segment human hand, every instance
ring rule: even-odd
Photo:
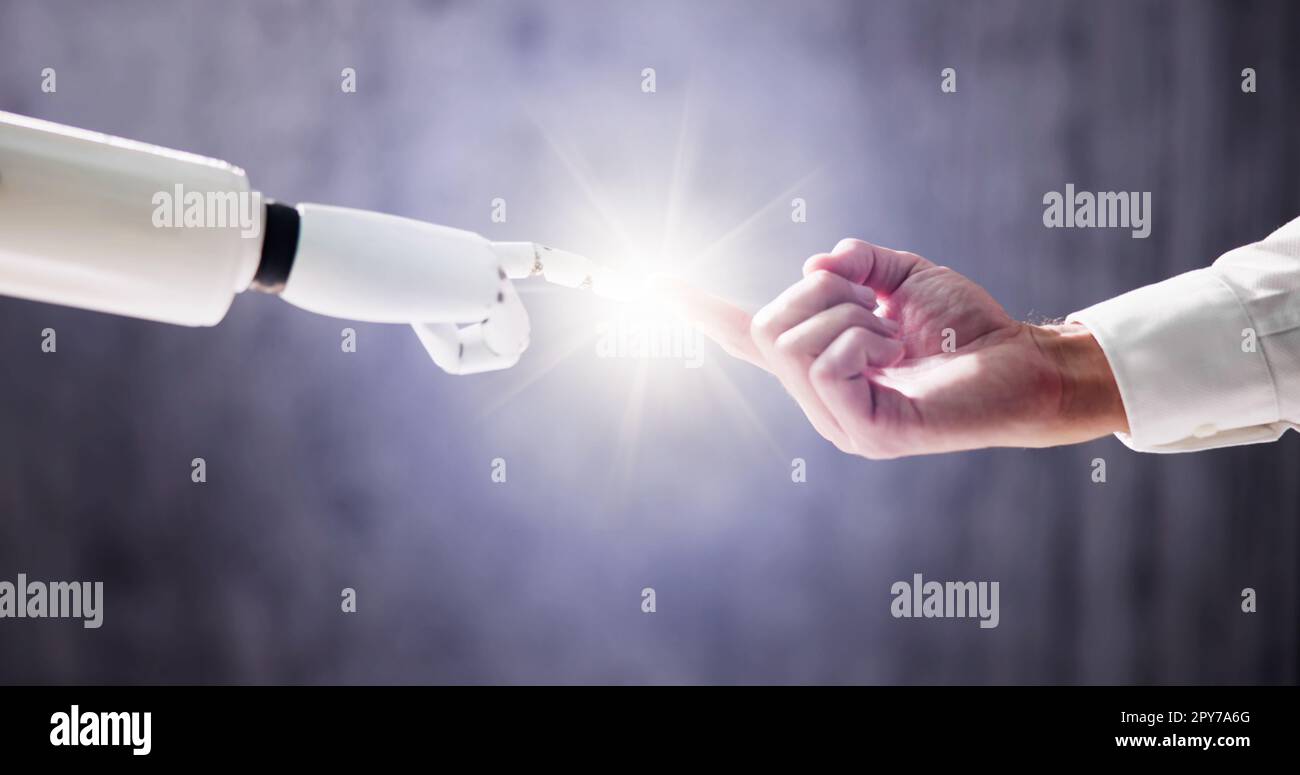
[[[728,352],[773,373],[796,400],[816,430],[843,451],[875,459],[999,446],[1040,447],[1079,442],[1128,428],[1122,403],[1106,358],[1089,332],[1078,324],[1038,326],[1014,321],[984,289],[959,273],[915,255],[846,238],[829,253],[814,255],[803,264],[804,277],[752,316],[717,297],[680,285],[671,290],[688,319]]]

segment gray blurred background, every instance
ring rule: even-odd
[[[0,682],[134,683],[830,682],[835,683],[1295,683],[1297,666],[1300,440],[1181,456],[1138,456],[1113,439],[1049,451],[999,450],[880,463],[845,457],[816,435],[775,381],[712,350],[706,366],[602,360],[588,347],[566,356],[561,342],[609,311],[571,293],[529,291],[534,347],[514,371],[466,379],[440,374],[407,328],[359,325],[357,353],[339,351],[340,324],[256,294],[241,295],[220,327],[191,330],[0,298],[0,578],[105,581],[105,626],[91,631],[67,621],[0,621]],[[1281,2],[386,2],[0,2],[0,108],[227,159],[272,197],[378,209],[478,230],[496,239],[535,239],[596,253],[609,243],[606,208],[644,237],[673,216],[699,245],[729,234],[698,269],[701,282],[757,306],[797,278],[802,259],[850,235],[916,251],[979,280],[1018,317],[1050,318],[1208,262],[1300,213],[1300,4]],[[1133,241],[1124,230],[1045,230],[1040,198],[1069,181],[1084,189],[1153,191],[1153,236]],[[1002,623],[990,631],[969,620],[893,620],[889,585],[919,572],[934,580],[999,580]],[[939,93],[941,68],[958,70],[958,94]],[[1257,68],[1258,94],[1240,92],[1241,68]],[[208,460],[208,483],[190,483],[191,458]],[[359,612],[340,613],[341,588],[357,589]],[[808,201],[808,223],[791,223],[789,199]],[[56,68],[58,93],[40,93],[41,68]],[[1240,612],[1241,588],[1258,590],[1258,613]],[[58,330],[58,353],[40,353],[42,328]],[[807,459],[808,483],[790,482],[791,458]],[[341,68],[357,68],[357,93],[339,90]],[[1092,458],[1108,460],[1108,482],[1090,482]],[[641,93],[641,68],[656,68],[657,93]],[[490,460],[507,460],[508,482],[490,481]],[[640,611],[642,587],[658,591],[654,615]],[[489,220],[494,197],[508,201],[508,222]]]

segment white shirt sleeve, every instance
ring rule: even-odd
[[[1225,253],[1213,265],[1137,289],[1070,315],[1068,319],[1088,327],[1102,348],[1113,371],[1128,418],[1130,434],[1116,434],[1131,449],[1148,452],[1181,452],[1276,440],[1284,431],[1300,424],[1300,221],[1297,217],[1263,240]]]

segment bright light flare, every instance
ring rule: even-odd
[[[569,291],[535,277],[517,283],[519,290],[537,301],[528,303],[534,318],[534,346],[514,370],[518,379],[501,399],[490,403],[494,412],[550,374],[559,373],[580,391],[583,402],[593,407],[593,434],[615,434],[617,446],[610,485],[620,492],[621,478],[634,475],[642,435],[672,422],[682,428],[727,417],[754,443],[742,446],[780,456],[780,449],[746,395],[733,381],[729,371],[751,368],[718,351],[689,323],[673,281],[734,296],[737,281],[753,274],[736,263],[745,244],[762,240],[756,229],[789,220],[779,212],[795,190],[809,183],[809,176],[794,174],[761,192],[754,211],[715,207],[712,196],[692,190],[695,153],[689,111],[684,105],[678,128],[659,131],[652,137],[617,136],[607,133],[587,136],[583,124],[568,127],[575,137],[554,133],[532,112],[540,131],[580,195],[569,208],[549,215],[557,230],[546,238],[578,253],[555,250],[540,255],[543,271],[551,257],[565,267],[561,284],[592,292]],[[597,170],[586,160],[608,143],[619,144]],[[627,122],[628,131],[647,131],[647,122]],[[627,160],[627,166],[608,163],[610,158]],[[541,334],[544,325],[553,331],[551,340]]]

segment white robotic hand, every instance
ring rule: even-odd
[[[498,260],[501,285],[496,304],[483,320],[465,325],[421,322],[412,324],[415,332],[436,364],[450,374],[467,374],[507,368],[515,364],[529,344],[530,325],[527,313],[510,280],[540,276],[549,282],[568,287],[591,290],[613,297],[622,297],[622,289],[613,273],[582,256],[530,242],[487,242]]]
[[[536,276],[561,285],[619,294],[615,275],[581,256],[526,242],[491,242],[475,233],[379,213],[305,203],[294,208],[271,203],[267,210],[266,235],[254,288],[278,294],[291,304],[318,313],[356,321],[411,324],[434,362],[450,374],[467,374],[507,368],[515,364],[529,344],[530,321],[511,280]],[[292,237],[294,216],[298,219],[296,241]]]

